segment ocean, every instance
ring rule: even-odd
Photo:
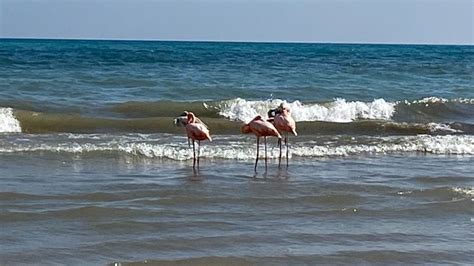
[[[0,39],[0,265],[149,265],[300,265],[333,264],[471,264],[474,255],[474,46],[264,43]],[[289,137],[289,166],[278,167],[278,149],[276,138],[268,138],[268,172],[264,169],[263,151],[255,174],[256,137],[239,133],[241,125],[277,106],[285,102],[297,124],[298,136]],[[185,110],[193,112],[209,126],[213,142],[202,142],[200,168],[193,171],[192,156],[184,129],[174,125],[173,120]]]

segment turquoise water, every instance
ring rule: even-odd
[[[65,264],[69,265],[131,263],[226,265],[351,264],[468,264],[474,260],[472,242],[474,174],[474,46],[246,43],[43,40],[0,39],[0,229],[0,264]],[[267,110],[286,102],[297,125],[298,137],[290,137],[289,168],[277,168],[278,148],[274,139],[268,139],[268,171],[264,171],[262,159],[256,173],[252,169],[256,154],[255,137],[240,134],[240,126],[257,115],[266,116]],[[172,121],[185,110],[192,111],[208,125],[214,142],[204,142],[201,148],[201,168],[196,172],[192,167],[192,155],[183,128],[175,127]]]

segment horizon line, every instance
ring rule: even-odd
[[[64,41],[116,41],[139,42],[186,42],[219,43],[250,43],[259,44],[257,43],[266,44],[342,44],[365,45],[411,45],[454,46],[473,46],[474,43],[427,43],[393,42],[351,42],[317,41],[270,41],[244,40],[214,40],[192,39],[136,39],[104,38],[79,38],[73,37],[69,38],[49,37],[0,37],[0,40],[41,40]]]

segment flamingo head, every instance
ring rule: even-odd
[[[180,115],[181,116],[176,117],[173,121],[175,125],[175,126],[182,127],[186,126],[188,124],[188,120],[187,116],[189,112],[185,111]]]
[[[277,114],[281,113],[280,112],[279,108],[273,108],[275,109],[270,109],[267,113],[267,114],[269,118],[274,118]]]

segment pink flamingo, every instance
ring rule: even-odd
[[[199,121],[196,117],[192,112],[188,112],[187,115],[187,120],[186,129],[187,137],[192,139],[193,149],[193,168],[195,168],[196,162],[196,158],[195,143],[196,139],[198,142],[198,146],[197,163],[199,169],[200,144],[201,141],[207,139],[212,142],[212,138],[210,136],[209,131],[206,126],[202,123],[196,122]]]
[[[174,120],[174,124],[179,127],[186,127],[186,126],[188,123],[188,111],[184,111],[180,116],[175,118]],[[197,117],[195,117],[195,123],[198,123],[203,124],[207,129],[210,128]],[[188,145],[190,148],[190,139],[188,136]]]
[[[265,155],[265,171],[267,171],[267,155],[266,136],[274,136],[279,138],[279,141],[281,141],[281,136],[277,129],[275,128],[273,124],[265,120],[263,120],[261,116],[257,116],[247,124],[243,125],[241,129],[242,133],[246,134],[251,133],[255,134],[257,138],[257,153],[254,170],[256,172],[259,155],[259,141],[260,137],[264,137]]]
[[[289,110],[288,106],[282,103],[279,107],[277,113],[274,118],[273,123],[276,129],[281,133],[285,132],[286,134],[284,139],[286,148],[286,162],[288,168],[288,159],[289,153],[288,142],[289,136],[288,138],[289,133],[294,134],[292,135],[297,136],[296,128],[296,124],[293,118],[289,115],[290,110]],[[281,139],[279,139],[279,150],[280,148],[279,157],[279,168],[281,164],[282,150],[282,146]]]

